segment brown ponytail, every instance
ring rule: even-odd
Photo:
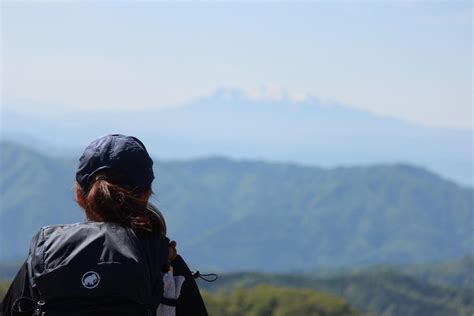
[[[132,228],[139,233],[145,233],[155,231],[162,236],[166,236],[166,225],[163,217],[156,207],[148,203],[148,198],[152,192],[151,188],[144,192],[136,192],[132,189],[120,184],[123,183],[123,176],[110,168],[95,175],[87,192],[77,184],[77,202],[84,210],[88,219],[93,221],[116,222]]]

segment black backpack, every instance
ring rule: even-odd
[[[36,304],[34,315],[138,315],[154,315],[161,299],[162,285],[161,272],[168,271],[168,239],[152,235],[144,237],[138,237],[132,229],[113,223],[89,222],[76,224],[48,226],[41,229],[31,242],[30,253],[27,263],[33,299]]]

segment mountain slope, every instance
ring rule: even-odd
[[[286,165],[270,165],[255,163],[238,163],[225,185],[236,183],[232,190],[223,196],[224,184],[216,182],[216,188],[208,192],[202,192],[200,196],[222,197],[228,201],[218,201],[213,208],[218,210],[219,214],[230,213],[235,215],[229,221],[206,228],[206,235],[186,243],[193,257],[211,258],[216,268],[239,269],[233,262],[246,261],[245,268],[258,270],[267,266],[296,269],[310,269],[312,265],[327,266],[365,265],[377,262],[415,262],[429,259],[455,258],[458,254],[471,251],[472,240],[471,227],[473,216],[472,191],[455,186],[424,170],[404,165],[344,168],[326,170]],[[193,173],[196,180],[225,173],[232,169],[214,164],[212,172],[206,169],[207,161],[196,161],[194,170],[202,170]],[[168,202],[164,191],[162,202]],[[221,251],[217,256],[216,249]],[[249,210],[257,211],[244,213]]]
[[[472,253],[473,191],[442,179],[426,170],[406,165],[383,165],[367,167],[324,169],[285,164],[272,164],[260,162],[234,161],[221,158],[212,158],[190,161],[156,162],[155,200],[167,219],[170,237],[178,241],[178,249],[188,260],[192,266],[212,268],[219,270],[253,269],[270,271],[309,270],[316,267],[363,266],[378,263],[409,263],[457,258]],[[30,237],[41,225],[82,220],[82,214],[73,201],[73,182],[76,163],[74,159],[51,158],[14,144],[2,143],[0,175],[1,193],[0,226],[1,260],[24,257]]]

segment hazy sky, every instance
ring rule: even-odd
[[[431,126],[472,128],[473,115],[472,106],[472,25],[473,5],[471,1],[421,2],[389,2],[235,3],[172,4],[153,2],[80,2],[20,3],[1,1],[1,26],[2,62],[1,79],[2,107],[20,100],[27,100],[29,106],[48,109],[48,105],[65,108],[145,108],[177,105],[211,93],[221,87],[239,88],[254,98],[278,98],[285,94],[296,101],[309,95]]]

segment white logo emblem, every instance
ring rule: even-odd
[[[82,277],[82,284],[85,288],[90,289],[96,288],[100,281],[100,277],[98,273],[93,271],[87,271]]]

